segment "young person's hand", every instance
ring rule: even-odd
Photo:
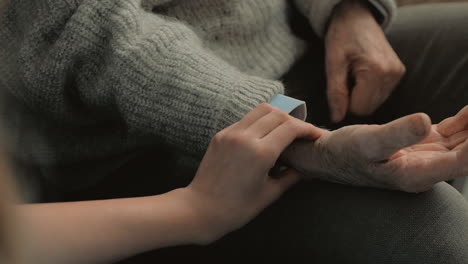
[[[193,208],[201,214],[207,231],[207,237],[200,243],[209,243],[229,232],[241,227],[252,219],[300,179],[299,173],[291,169],[286,170],[278,177],[269,177],[269,171],[274,165],[283,150],[297,138],[306,138],[313,141],[320,137],[322,131],[310,124],[301,121],[267,104],[262,104],[247,115],[243,119],[215,135],[210,144],[193,181],[186,189],[188,191],[187,196]]]
[[[382,29],[367,6],[367,0],[346,0],[337,6],[332,18],[325,38],[326,58],[327,92],[331,115],[331,119],[335,122],[341,121],[348,111],[358,115],[367,115],[373,113],[390,95],[405,73],[405,67],[387,40]]]

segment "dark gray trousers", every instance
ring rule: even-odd
[[[468,203],[455,189],[445,183],[438,184],[430,191],[420,194],[412,194],[367,188],[357,188],[321,182],[305,182],[296,186],[244,228],[225,237],[212,245],[205,247],[180,247],[155,251],[132,259],[125,263],[146,263],[164,260],[173,263],[189,261],[193,263],[224,263],[236,260],[259,260],[263,263],[275,263],[283,259],[287,263],[449,263],[453,264],[468,263]],[[454,114],[468,103],[468,4],[442,4],[402,8],[395,23],[388,32],[388,38],[407,68],[406,76],[390,98],[371,118],[350,117],[340,125],[363,122],[383,123],[411,113],[426,112],[436,122]],[[332,126],[328,119],[328,107],[326,101],[322,42],[309,36],[310,52],[284,78],[289,94],[308,101],[309,121],[319,125]]]

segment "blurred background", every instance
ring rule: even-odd
[[[457,2],[468,1],[466,0],[397,0],[397,2],[401,5],[418,4],[424,3],[441,2]]]

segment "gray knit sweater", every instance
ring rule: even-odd
[[[269,101],[272,96],[283,91],[283,85],[278,80],[304,52],[305,44],[293,35],[287,21],[287,8],[294,1],[280,0],[40,0],[14,0],[0,18],[0,83],[6,93],[4,97],[11,103],[6,110],[6,126],[13,136],[10,141],[17,147],[13,157],[19,162],[38,169],[40,176],[50,181],[60,182],[78,168],[82,177],[87,176],[91,180],[120,165],[128,154],[143,146],[159,143],[200,159],[213,134],[236,121],[260,103]],[[316,33],[322,36],[333,8],[341,0],[295,0],[295,4],[308,19]],[[393,0],[369,0],[383,16],[383,27],[387,26],[393,17],[395,6]],[[71,185],[83,182],[78,180]]]

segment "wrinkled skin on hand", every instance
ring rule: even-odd
[[[337,122],[342,121],[348,112],[358,115],[368,115],[373,113],[391,94],[405,73],[405,67],[389,43],[382,29],[368,8],[367,1],[357,0],[347,0],[338,5],[335,10],[325,38],[326,58],[327,92],[332,121]],[[354,79],[354,84],[348,81]]]
[[[416,114],[404,117],[384,125],[361,125],[349,126],[333,131],[325,132],[317,141],[304,144],[296,144],[286,151],[294,153],[294,158],[287,158],[289,163],[303,172],[309,177],[344,184],[400,190],[408,192],[420,192],[428,190],[436,183],[454,178],[468,175],[468,110],[467,106],[455,116],[447,119],[436,125],[432,125],[429,117],[424,114]]]

